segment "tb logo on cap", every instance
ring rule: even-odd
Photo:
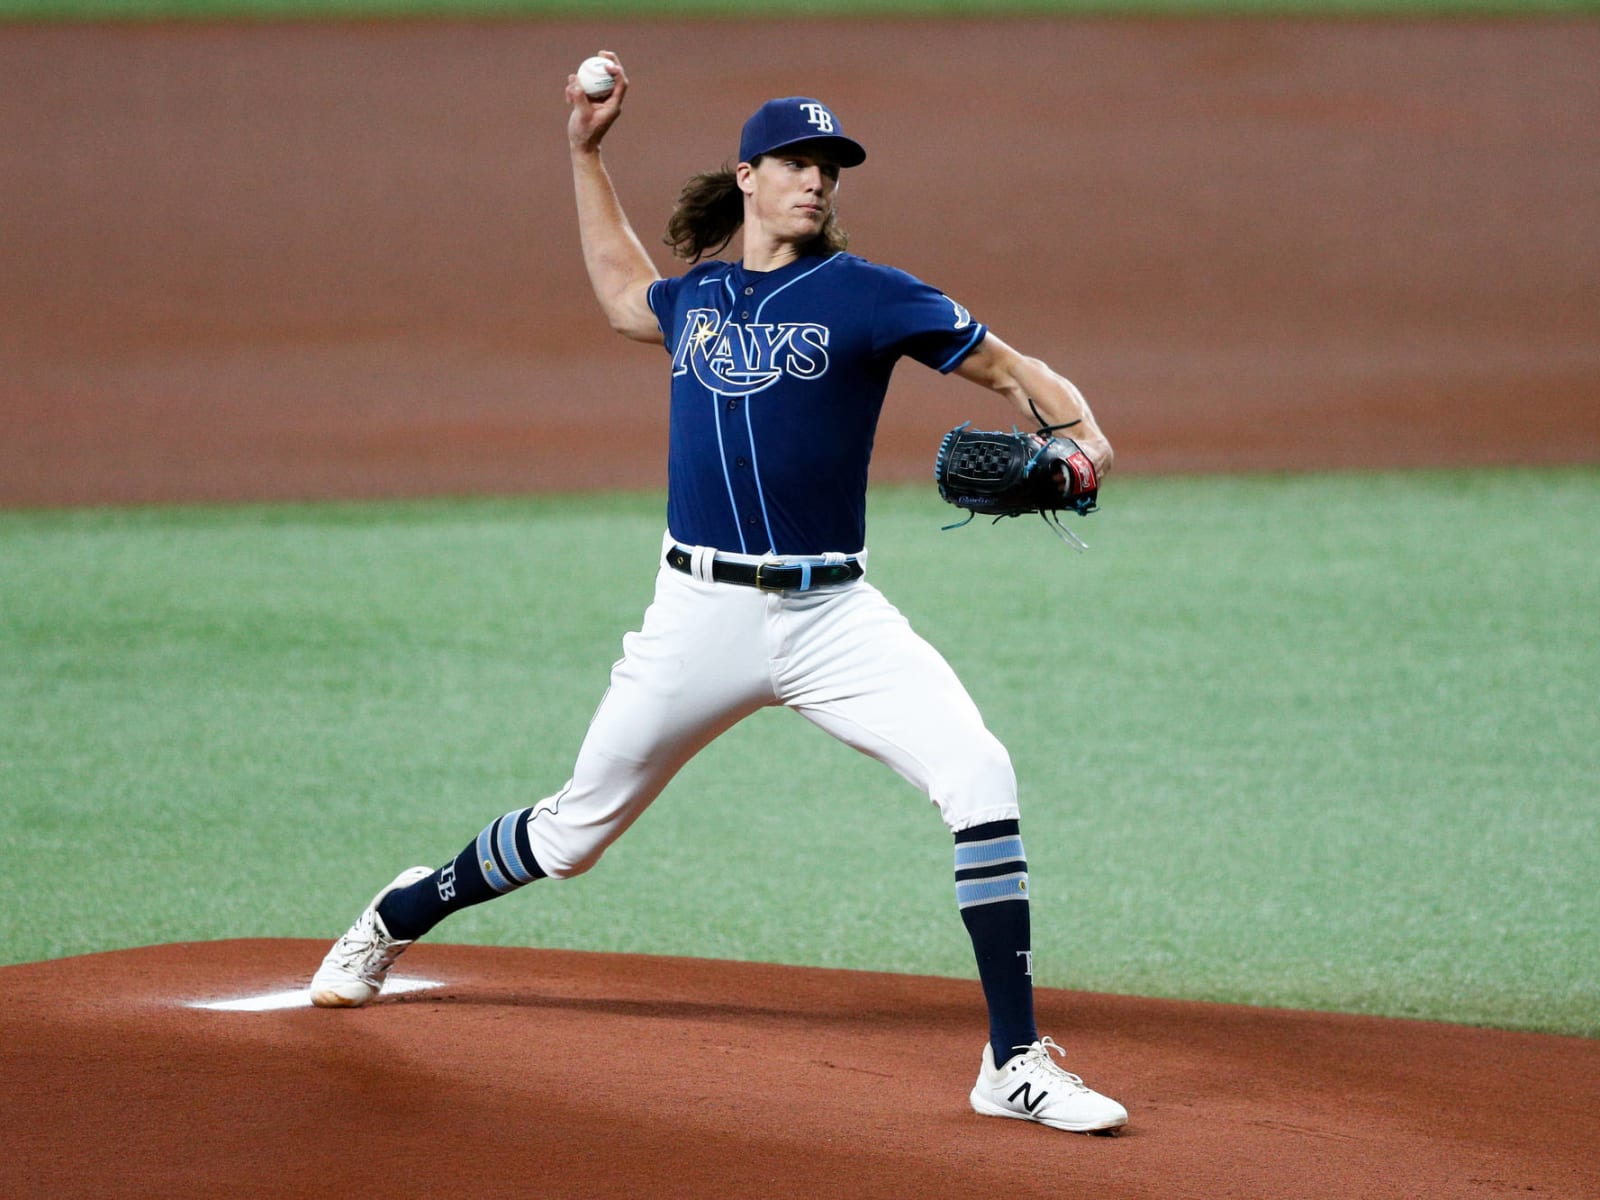
[[[832,133],[835,129],[835,124],[833,116],[829,110],[820,103],[808,102],[800,105],[800,109],[805,113],[807,121],[823,133]]]

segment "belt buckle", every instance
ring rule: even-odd
[[[782,566],[783,564],[768,562],[758,562],[755,566],[753,585],[759,591],[775,592],[785,590],[782,586],[762,582],[762,572],[765,567],[773,567]]]

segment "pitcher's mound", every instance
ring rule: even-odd
[[[1273,1198],[1591,1196],[1600,1128],[1600,1042],[1400,1021],[1040,991],[1040,1028],[1068,1047],[1068,1066],[1130,1109],[1130,1125],[1116,1137],[1085,1137],[973,1114],[966,1103],[985,1035],[980,991],[967,981],[696,960],[421,944],[400,962],[393,991],[362,1011],[309,1008],[303,990],[326,945],[317,941],[242,941],[168,946],[0,968],[0,1089],[7,1115],[0,1193],[7,1196],[916,1197]]]

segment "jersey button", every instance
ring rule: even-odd
[[[752,527],[756,526],[759,522],[759,518],[755,515],[751,515],[746,517],[746,525]]]
[[[752,286],[747,286],[744,290],[744,295],[753,295],[754,290]]]
[[[730,398],[727,403],[726,407],[728,412],[735,412],[738,406],[738,402],[737,398]]]
[[[748,461],[742,456],[738,456],[735,461],[736,467],[742,469],[748,467]]]

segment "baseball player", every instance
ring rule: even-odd
[[[697,176],[683,189],[666,239],[693,267],[676,278],[661,278],[624,215],[599,152],[629,89],[620,61],[607,52],[615,87],[599,101],[568,77],[568,131],[583,256],[597,300],[616,332],[666,349],[671,379],[667,528],[653,597],[638,631],[629,633],[566,784],[552,796],[491,821],[450,863],[406,870],[380,891],[326,957],[311,984],[317,1006],[356,1007],[375,997],[397,955],[449,914],[545,878],[565,879],[589,870],[699,749],[760,707],[784,704],[838,739],[888,765],[929,797],[954,836],[955,893],[987,1003],[990,1030],[969,1102],[977,1112],[1079,1132],[1123,1126],[1127,1111],[1057,1064],[1060,1047],[1034,1026],[1027,868],[1012,763],[950,667],[866,578],[865,497],[873,435],[893,367],[901,357],[975,382],[1007,398],[1021,414],[1067,424],[1101,473],[1112,452],[1079,390],[1039,360],[1020,355],[940,291],[905,273],[846,253],[835,210],[841,171],[861,165],[867,154],[822,102],[802,96],[769,100],[743,126],[736,168]],[[712,257],[740,233],[738,258]]]

